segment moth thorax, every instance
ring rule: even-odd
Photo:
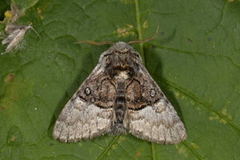
[[[119,71],[117,75],[115,77],[116,79],[121,80],[125,80],[129,78],[128,72],[126,71]]]

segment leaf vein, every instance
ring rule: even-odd
[[[100,160],[104,158],[109,151],[111,150],[113,145],[116,144],[120,137],[121,136],[117,136],[113,138],[108,144],[105,149],[106,150],[102,150],[104,151],[100,153],[100,154],[96,159],[96,160]]]
[[[162,83],[164,83],[169,86],[176,90],[177,90],[181,93],[187,97],[188,97],[194,101],[202,106],[210,112],[215,114],[228,123],[225,124],[227,124],[236,131],[237,131],[237,132],[240,137],[240,127],[238,126],[234,123],[227,117],[223,115],[223,114],[219,112],[214,110],[211,105],[205,102],[201,102],[203,101],[197,97],[197,96],[190,92],[178,86],[172,82],[168,81],[170,80],[166,80]]]
[[[196,159],[201,160],[205,158],[202,156],[202,155],[195,151],[194,150],[189,144],[186,143],[188,142],[182,142],[182,145],[184,145],[186,149],[187,149],[194,155]]]
[[[232,59],[232,58],[229,57],[224,55],[214,54],[208,54],[200,52],[194,52],[185,50],[181,50],[176,48],[171,48],[162,46],[155,44],[151,44],[153,45],[160,49],[163,49],[164,50],[176,52],[182,54],[197,55],[203,56],[207,56],[217,58],[223,58],[227,59],[230,63],[239,69],[240,69],[240,64],[236,64]]]
[[[143,40],[142,30],[141,25],[140,10],[139,5],[139,0],[135,0],[135,5],[136,19],[137,26],[138,38],[139,40]],[[144,63],[145,61],[145,57],[143,47],[143,43],[138,44],[140,45],[140,54],[143,60]]]
[[[156,155],[155,144],[153,143],[151,143],[151,148],[152,160],[158,160],[156,159]]]

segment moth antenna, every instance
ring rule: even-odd
[[[83,44],[97,45],[97,46],[109,44],[113,44],[113,42],[109,41],[96,42],[96,41],[85,40],[84,42],[84,40],[82,41],[75,42],[78,44],[85,43]]]
[[[153,33],[155,34],[150,37],[143,40],[137,40],[129,41],[128,44],[134,44],[141,43],[145,43],[152,40],[156,38],[156,36],[159,32],[159,24],[158,26],[155,33]]]
[[[38,37],[40,38],[40,34],[33,28],[31,24],[29,25],[30,29],[31,29],[35,32]]]

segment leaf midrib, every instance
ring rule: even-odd
[[[139,0],[136,0],[134,1],[135,5],[135,10],[136,20],[138,36],[138,40],[142,40],[143,38],[142,30],[141,25],[140,11],[139,4]],[[102,151],[96,159],[96,160],[100,160],[104,158],[111,149],[114,144],[118,141],[120,136],[117,136],[113,138],[114,139],[110,141],[107,146],[105,150]],[[143,62],[145,62],[144,52],[143,47],[143,43],[138,44],[140,45],[140,54],[142,58]],[[152,156],[154,160],[155,158],[155,152],[152,152],[153,155]],[[152,148],[152,145],[151,146]]]

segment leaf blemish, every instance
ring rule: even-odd
[[[141,156],[141,152],[138,151],[135,153],[135,157],[140,157]]]
[[[16,140],[16,136],[12,136],[9,140],[9,144],[11,142],[15,142]]]
[[[143,27],[145,29],[147,29],[149,26],[147,19],[145,22],[144,20]]]
[[[174,93],[176,97],[178,97],[180,99],[185,99],[185,96],[179,92],[177,91],[174,92]]]
[[[15,78],[15,74],[11,73],[10,73],[5,77],[4,82],[8,83],[13,81]]]
[[[221,111],[221,113],[229,119],[232,120],[232,116],[227,112],[227,108],[224,107]]]
[[[177,148],[178,153],[184,155],[186,157],[188,157],[188,153],[186,147],[182,145],[176,145],[176,150]]]
[[[209,120],[218,120],[220,123],[225,124],[227,123],[227,121],[219,116],[220,115],[215,114],[211,114],[213,115],[209,117]],[[221,111],[220,111],[222,115],[226,117],[227,119],[232,120],[232,116],[227,112],[227,108],[224,107]]]
[[[119,28],[114,32],[116,33],[118,37],[123,37],[134,36],[135,34],[134,29],[133,31],[134,27],[135,26],[128,24],[124,27],[120,28]]]
[[[199,149],[199,146],[196,144],[192,142],[189,144],[191,145],[193,149]]]
[[[0,111],[3,110],[5,110],[7,108],[3,106],[0,106]]]
[[[212,116],[209,117],[209,120],[220,120],[220,118],[217,114],[213,113]],[[225,123],[224,122],[224,124],[225,124]]]
[[[42,19],[43,21],[44,18],[42,14],[42,10],[39,8],[37,8],[37,12],[41,20]]]

